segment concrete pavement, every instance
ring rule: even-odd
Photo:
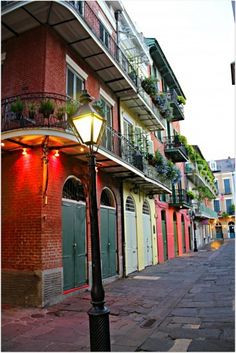
[[[235,255],[234,240],[228,240],[218,249],[212,249],[209,245],[196,253],[189,253],[182,257],[170,260],[163,264],[148,267],[144,271],[134,273],[126,279],[120,279],[105,286],[106,298],[106,303],[110,310],[110,324],[112,351],[134,351],[177,352],[196,351],[205,352],[212,351],[216,352],[235,351],[234,340],[235,336],[234,325],[235,321],[234,302],[235,295],[234,290],[235,266],[234,259]],[[89,351],[89,331],[87,311],[90,307],[90,294],[87,290],[67,299],[60,303],[44,309],[21,308],[4,306],[2,313],[2,351],[34,352],[39,351],[50,352]]]

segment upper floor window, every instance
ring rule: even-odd
[[[220,201],[218,200],[214,200],[214,211],[218,213],[220,210]]]
[[[217,166],[216,161],[211,161],[209,162],[210,168],[212,171],[216,171],[217,170]]]
[[[127,120],[125,119],[123,120],[124,134],[125,138],[131,142],[133,141],[133,124]]]
[[[100,38],[103,43],[104,43],[107,48],[111,47],[110,46],[110,36],[108,32],[102,23],[100,21]]]
[[[215,186],[217,191],[219,192],[218,184],[218,180],[215,180],[214,183]]]
[[[225,200],[226,206],[226,211],[228,214],[232,214],[232,199],[227,199]]]
[[[113,124],[112,111],[112,107],[110,103],[106,101],[102,96],[99,101],[100,109],[101,107],[103,117],[106,119],[107,125],[107,126],[112,128]],[[112,151],[112,131],[108,129],[107,128],[104,132],[101,144],[109,150]]]
[[[75,72],[72,68],[68,67],[67,68],[67,84],[66,91],[67,95],[71,97],[72,99],[77,100],[79,99],[79,96],[82,90],[84,90],[84,79]]]
[[[222,180],[224,181],[224,193],[226,194],[230,194],[231,192],[230,183],[230,179],[226,179]]]
[[[82,16],[84,12],[84,1],[80,1],[82,0],[78,1],[69,1],[76,9]]]

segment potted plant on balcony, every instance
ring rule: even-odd
[[[16,118],[19,120],[21,119],[24,108],[24,104],[18,97],[17,100],[11,104],[11,111],[16,114]]]
[[[158,80],[152,77],[148,77],[144,79],[143,79],[141,83],[142,88],[149,94],[151,98],[155,98],[157,94],[157,82]]]
[[[43,116],[45,119],[49,119],[50,115],[54,113],[54,111],[55,107],[53,102],[49,99],[45,100],[42,100],[40,103],[39,111]]]
[[[146,153],[146,156],[145,157],[149,164],[155,166],[156,162],[153,154],[151,153]]]
[[[66,110],[66,106],[63,105],[63,106],[58,107],[56,114],[57,119],[61,121],[65,116]]]
[[[185,105],[186,103],[186,99],[182,96],[177,96],[177,100],[180,105]]]
[[[35,103],[30,103],[27,105],[28,111],[28,116],[32,121],[35,117],[35,113],[36,114],[37,107]]]
[[[71,100],[67,102],[66,105],[66,112],[68,117],[73,116],[71,115],[75,114],[79,107],[79,105],[78,101],[73,101]]]
[[[196,197],[195,193],[191,190],[188,190],[187,193],[187,195],[191,201],[192,200],[196,198]]]

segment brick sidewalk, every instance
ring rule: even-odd
[[[234,351],[234,240],[225,241],[223,246],[215,251],[208,246],[196,253],[189,253],[182,257],[170,260],[163,264],[148,267],[141,272],[137,272],[125,279],[120,279],[112,283],[105,285],[106,303],[110,310],[110,324],[112,351],[179,351]],[[2,351],[34,352],[38,351],[50,352],[89,351],[89,332],[87,311],[90,307],[90,294],[87,290],[67,299],[60,303],[44,309],[30,308],[20,308],[4,306],[2,312]]]

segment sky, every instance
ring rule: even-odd
[[[123,0],[122,2],[139,32],[143,33],[144,37],[155,37],[159,43],[187,99],[185,107],[185,120],[180,123],[181,134],[186,136],[189,144],[198,145],[203,155],[207,161],[212,160],[225,159],[229,157],[235,158],[235,88],[232,84],[231,78],[230,63],[235,60],[235,26],[231,0]]]

